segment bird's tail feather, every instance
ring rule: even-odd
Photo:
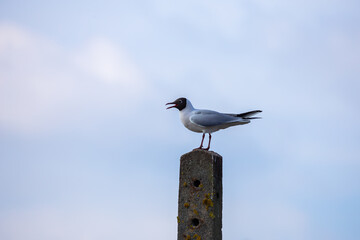
[[[254,119],[263,119],[260,117],[243,117],[243,119],[251,120]]]
[[[261,112],[263,111],[260,110],[253,110],[255,111],[251,111],[239,114],[227,114],[235,117],[241,117],[241,118],[250,120],[253,119],[261,119],[261,117],[252,117],[252,116]]]

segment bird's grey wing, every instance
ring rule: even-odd
[[[190,121],[195,124],[201,126],[206,127],[217,126],[239,121],[239,118],[224,114],[213,111],[207,110],[198,110],[195,114],[190,117]]]

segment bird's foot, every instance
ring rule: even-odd
[[[208,151],[209,149],[209,147],[205,148],[201,147],[199,147],[192,150],[204,150]]]

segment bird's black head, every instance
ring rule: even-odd
[[[183,110],[186,106],[187,100],[186,98],[179,98],[177,99],[173,102],[168,103],[165,105],[174,104],[166,109],[174,108],[174,107],[178,109],[179,111]]]

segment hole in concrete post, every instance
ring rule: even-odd
[[[199,219],[195,218],[191,219],[191,225],[194,227],[198,227],[200,223]]]
[[[199,187],[201,183],[200,184],[200,180],[195,180],[194,182],[194,186],[197,187]]]

